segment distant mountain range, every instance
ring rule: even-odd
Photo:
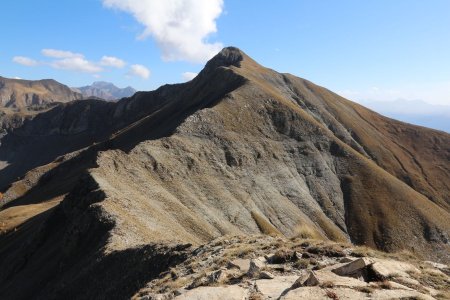
[[[83,98],[82,94],[74,91],[67,86],[52,79],[36,80],[9,79],[9,78],[0,77],[0,107],[10,108],[16,110],[23,110],[32,108],[37,109],[44,107],[51,103],[57,102],[61,102],[63,103],[75,100],[79,100]]]
[[[401,99],[394,101],[364,101],[359,103],[379,113],[388,117],[413,124],[445,131],[450,133],[450,106],[444,105],[433,105],[420,100],[402,100]]]
[[[129,97],[136,93],[135,89],[129,86],[125,88],[120,88],[111,83],[102,81],[96,81],[92,85],[76,88],[71,88],[76,92],[78,92],[82,94],[84,98],[88,98],[95,97],[111,101],[112,100],[117,100],[125,97]]]

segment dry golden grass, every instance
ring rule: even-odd
[[[442,291],[444,292],[440,292],[434,297],[437,299],[442,300],[440,299],[445,300],[450,300],[450,291]]]
[[[443,291],[447,291],[449,289],[450,285],[450,277],[442,273],[436,272],[431,271],[427,269],[423,269],[420,273],[408,272],[410,276],[417,280],[422,284],[426,286],[429,286],[437,290]]]
[[[245,244],[240,244],[236,247],[232,248],[224,252],[223,256],[229,258],[239,257],[243,257],[248,254],[254,251],[255,249],[255,247],[251,245]]]
[[[256,223],[258,227],[263,234],[265,234],[273,236],[283,236],[283,234],[274,226],[263,217],[256,212],[252,210],[251,215],[252,217]]]
[[[321,234],[316,230],[312,228],[312,227],[305,224],[299,224],[295,227],[294,232],[294,238],[308,239],[319,240],[323,240],[324,238],[322,234]]]

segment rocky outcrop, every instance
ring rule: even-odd
[[[430,269],[431,264],[417,259],[410,255],[398,256],[377,252],[366,253],[364,248],[355,248],[347,245],[309,240],[286,240],[261,236],[259,237],[224,237],[197,248],[187,260],[171,269],[171,273],[148,282],[133,298],[138,299],[281,299],[399,299],[404,298],[427,299],[444,298],[449,296],[447,288],[450,281],[450,268],[445,265],[445,273],[435,274],[439,269]],[[253,261],[264,255],[272,255],[279,251],[297,253],[308,258],[301,257],[278,264],[275,272],[271,262],[267,260],[261,268],[269,270],[275,275],[270,279],[261,279],[260,274],[249,273],[236,267],[236,261]],[[373,272],[374,263],[365,264],[372,261],[386,267],[400,265],[416,270],[407,274],[393,274],[387,279]],[[337,269],[369,274],[371,276],[357,279],[350,276],[334,274]],[[207,278],[219,268],[225,277],[219,282],[201,279]],[[336,250],[344,252],[346,257],[327,256]],[[320,253],[327,253],[328,255],[315,254],[317,249],[321,249]],[[202,285],[193,285],[192,282],[202,282]]]

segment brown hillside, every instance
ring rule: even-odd
[[[32,80],[12,79],[0,77],[0,106],[21,110],[29,108],[35,109],[50,103],[57,102],[67,102],[82,99],[82,94],[73,91],[68,87],[54,80],[49,79],[33,81]]]
[[[0,283],[0,297],[13,294],[16,298],[60,298],[71,294],[78,287],[122,280],[107,272],[139,265],[156,264],[146,255],[154,242],[200,244],[224,235],[246,235],[263,233],[290,237],[296,235],[298,227],[305,227],[317,236],[364,245],[387,251],[407,250],[428,259],[450,262],[450,164],[450,134],[407,124],[386,118],[336,95],[305,80],[262,67],[237,48],[225,48],[207,64],[204,70],[192,81],[184,84],[162,87],[154,92],[142,93],[115,103],[102,103],[88,100],[62,106],[40,115],[2,140],[0,160],[9,165],[0,171],[0,186],[7,186],[3,199],[5,205],[0,213],[0,222],[18,213],[18,205],[34,205],[28,221],[23,215],[0,238]],[[154,268],[155,273],[169,267],[170,263],[165,264]],[[31,148],[36,149],[33,156],[26,155]],[[60,197],[65,197],[60,204],[53,207]],[[128,274],[135,281],[138,273]]]

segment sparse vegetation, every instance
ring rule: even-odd
[[[419,273],[409,272],[409,275],[419,281],[421,284],[426,285],[438,290],[444,290],[448,289],[449,286],[450,288],[450,277],[442,273],[434,271],[432,271],[429,269],[424,269]]]
[[[450,291],[442,291],[438,293],[435,297],[436,299],[449,300],[450,298]]]
[[[298,259],[293,265],[295,268],[300,269],[307,269],[309,265],[309,260],[301,258],[302,259]]]
[[[277,250],[271,260],[271,262],[279,264],[287,262],[294,261],[296,257],[295,256],[295,252],[292,250],[286,248],[282,248]]]
[[[330,290],[326,291],[326,296],[331,299],[337,300],[339,299],[336,293],[332,291],[328,291]]]
[[[293,237],[295,238],[308,239],[321,240],[325,238],[316,230],[312,228],[312,227],[305,224],[299,224],[295,227],[294,232],[295,232]]]
[[[382,289],[392,289],[392,284],[388,281],[386,280],[382,280],[384,281],[377,282],[378,287]]]
[[[331,281],[326,281],[321,284],[319,286],[323,288],[333,288],[335,286],[333,282]]]
[[[272,236],[283,236],[281,232],[274,226],[268,221],[263,217],[261,215],[254,211],[253,212],[252,210],[251,215],[253,219],[262,233],[265,234]]]
[[[247,254],[255,250],[254,246],[246,244],[240,244],[235,247],[224,252],[224,257],[230,258],[237,257],[243,257]]]
[[[367,294],[373,293],[374,289],[373,287],[365,286],[363,287],[357,287],[356,290],[357,290],[364,293],[369,293]]]

